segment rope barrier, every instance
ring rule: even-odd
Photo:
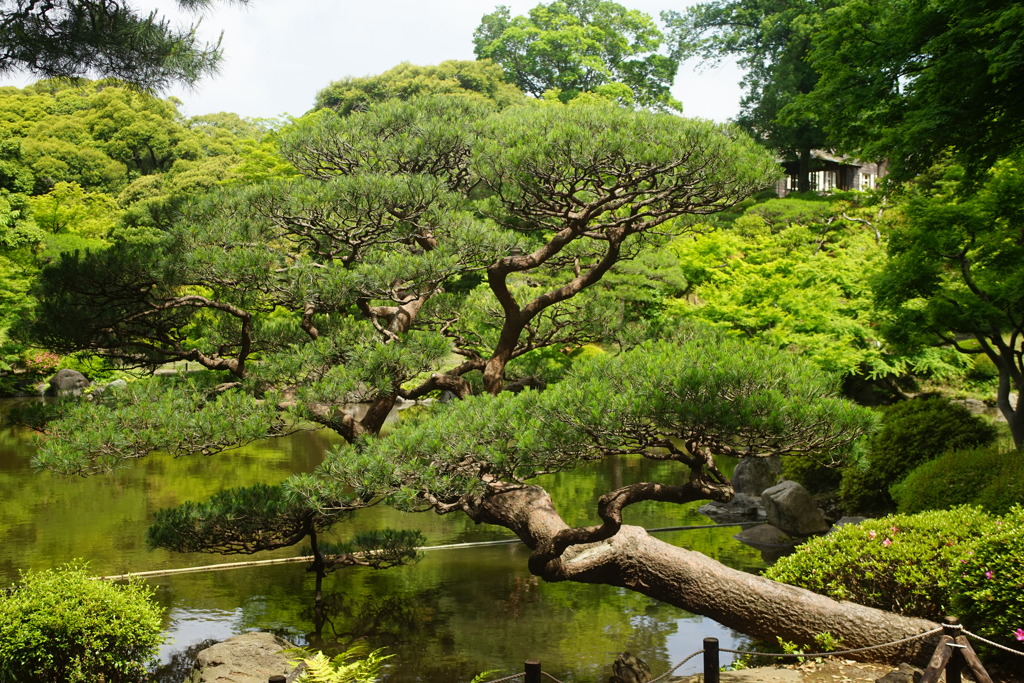
[[[525,673],[518,673],[506,677],[487,682],[488,683],[505,683],[505,682],[525,677]]]
[[[880,644],[842,650],[806,653],[777,653],[719,648],[719,652],[723,652],[741,655],[746,655],[781,658],[818,657],[836,657],[899,645],[916,640],[943,633],[945,629],[956,629],[968,636],[989,645],[1013,654],[1024,656],[1024,651],[1013,649],[994,642],[964,629],[962,625],[954,625],[948,624],[943,627],[939,627],[919,634]],[[702,649],[692,653],[659,676],[651,679],[650,683],[658,683],[669,677],[677,670],[698,655],[702,654],[706,651]],[[486,682],[490,683],[502,683],[524,677],[522,673]],[[550,674],[542,671],[541,675],[557,683],[564,683]]]
[[[1019,650],[1002,645],[975,634],[963,628],[961,624],[956,627],[960,628],[964,634],[977,640],[1004,651],[1020,656],[1024,656],[1024,651]]]
[[[656,683],[668,677],[694,657],[705,652],[705,650],[701,649],[691,654],[661,675],[653,679],[648,683]]]

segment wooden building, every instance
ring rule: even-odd
[[[810,190],[815,192],[824,193],[834,190],[846,191],[874,189],[881,178],[886,176],[886,163],[869,163],[819,150],[811,150]],[[799,162],[795,161],[782,162],[786,175],[777,185],[778,196],[783,197],[788,193],[798,191]]]

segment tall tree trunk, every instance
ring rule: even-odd
[[[546,580],[606,584],[626,588],[710,618],[753,637],[775,642],[776,637],[806,645],[813,644],[815,636],[826,632],[839,639],[844,649],[878,645],[932,630],[939,625],[923,619],[911,618],[845,601],[837,601],[806,590],[729,568],[702,554],[668,544],[652,537],[641,527],[623,526],[614,536],[602,542],[568,547],[559,560],[536,573]],[[514,531],[528,546],[534,549],[567,527],[554,508],[546,490],[533,486],[500,493],[475,502],[467,511],[476,521],[501,525]],[[867,661],[926,663],[936,644],[938,635],[898,645],[869,651],[858,656]]]
[[[812,157],[810,148],[803,148],[799,150],[798,169],[798,192],[807,192],[811,191],[810,174]]]

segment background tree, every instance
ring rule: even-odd
[[[561,0],[533,8],[527,16],[512,17],[508,7],[500,6],[494,12],[484,16],[474,35],[474,50],[479,59],[492,59],[503,67],[508,81],[536,98],[552,90],[563,103],[583,93],[596,93],[627,104],[647,108],[681,110],[681,104],[672,98],[669,91],[678,68],[679,58],[675,53],[662,51],[663,35],[648,15],[607,0]]]
[[[393,99],[407,100],[416,97],[432,95],[458,95],[491,101],[499,108],[522,103],[523,93],[513,85],[504,80],[502,68],[490,61],[484,59],[475,61],[448,60],[435,66],[419,66],[403,63],[378,75],[363,77],[349,77],[333,82],[317,94],[315,109],[330,108],[342,115],[365,108],[369,105]]]
[[[813,34],[823,12],[835,3],[830,1],[806,2],[802,0],[716,0],[693,5],[684,13],[668,12],[664,15],[673,32],[673,38],[682,57],[698,56],[714,63],[727,56],[735,56],[740,66],[746,70],[742,83],[746,90],[737,123],[789,159],[799,161],[798,191],[810,191],[811,149],[828,149],[834,146],[818,115],[805,106],[803,98],[815,88],[820,76],[808,60]]]
[[[808,59],[820,77],[810,98],[819,119],[842,150],[869,158],[889,158],[894,173],[905,179],[925,170],[951,149],[957,162],[977,176],[999,158],[1020,149],[1024,101],[1016,85],[1022,78],[1022,45],[1016,38],[1024,29],[1024,19],[1017,5],[999,0],[981,0],[977,2],[908,0],[880,3],[857,0],[844,0],[822,16]]]
[[[193,84],[204,76],[215,72],[221,56],[219,44],[203,44],[196,39],[195,26],[182,29],[176,28],[156,13],[141,15],[129,4],[112,0],[58,0],[41,4],[32,0],[4,0],[0,6],[0,73],[23,71],[46,78],[110,77],[152,90],[160,90],[174,83]],[[177,0],[181,7],[195,10],[211,5],[214,0]],[[242,3],[248,0],[231,0]]]
[[[1024,405],[1010,396],[1024,389],[1024,275],[1021,265],[1024,254],[1021,237],[1024,220],[1021,210],[1024,193],[1024,167],[1017,157],[998,161],[977,188],[960,166],[941,166],[919,180],[908,196],[905,222],[894,230],[890,244],[890,258],[876,286],[878,302],[896,316],[887,335],[896,342],[911,347],[938,342],[949,346],[964,354],[988,356],[998,371],[997,407],[1006,419],[1018,450],[1024,442]]]

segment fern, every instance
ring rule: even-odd
[[[321,651],[314,652],[299,648],[286,651],[286,653],[296,658],[292,663],[305,665],[305,669],[295,683],[375,683],[379,678],[384,662],[393,655],[383,655],[381,649],[370,651],[364,644],[358,644],[333,657],[328,657]]]

